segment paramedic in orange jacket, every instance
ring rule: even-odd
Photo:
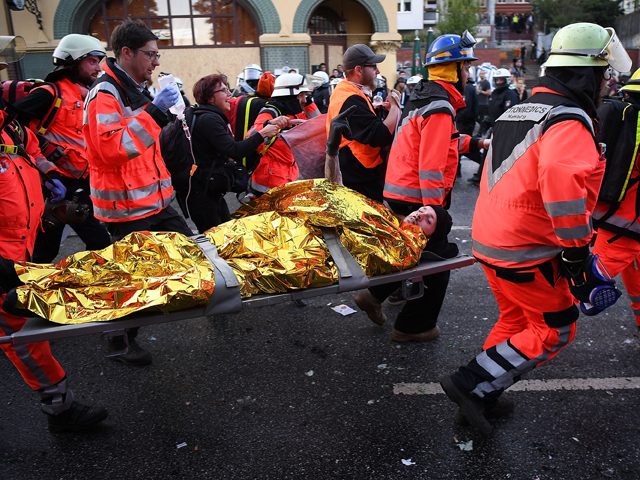
[[[608,163],[622,158],[626,159],[636,155],[631,162],[632,170],[627,180],[628,187],[619,205],[599,201],[596,205],[593,215],[594,226],[599,230],[592,253],[597,254],[612,277],[621,274],[626,290],[631,299],[631,305],[637,325],[640,327],[640,201],[638,189],[640,184],[640,167],[637,156],[640,143],[640,137],[637,132],[637,126],[640,113],[640,68],[621,89],[625,97],[626,103],[615,100],[606,101],[598,111],[601,119],[601,128],[598,140],[608,145],[605,155]],[[617,102],[620,108],[614,108],[613,102]]]
[[[36,159],[42,157],[36,136],[17,122],[11,120],[14,116],[6,114],[4,102],[0,95],[0,143],[11,146],[22,143],[26,148],[21,152],[0,154],[0,306],[0,336],[10,336],[23,328],[27,319],[10,312],[14,310],[3,304],[8,292],[22,284],[15,272],[14,261],[30,261],[37,233],[40,228],[44,205],[40,175],[35,165]],[[104,408],[84,406],[75,401],[73,393],[68,387],[65,372],[53,356],[48,342],[38,342],[24,345],[3,344],[2,349],[18,370],[26,382],[41,397],[42,411],[47,414],[49,429],[52,433],[88,430],[106,418],[108,413]],[[8,59],[19,60],[27,49],[22,37],[1,36],[0,41],[0,52],[4,61]],[[60,200],[64,197],[64,188],[59,180],[54,180],[54,184],[48,183],[48,187],[55,195],[51,199]],[[7,67],[5,62],[0,69]]]
[[[343,138],[339,151],[340,167],[344,185],[382,204],[382,197],[384,170],[384,154],[383,150],[391,146],[398,118],[400,114],[400,93],[391,88],[386,107],[389,113],[384,121],[377,116],[371,102],[372,93],[376,88],[376,76],[380,73],[376,65],[385,60],[386,55],[376,55],[367,45],[357,44],[346,49],[343,58],[346,80],[337,84],[331,96],[327,116],[326,130],[328,136],[332,119],[355,104],[357,108],[349,119],[352,139]]]
[[[593,274],[594,260],[588,245],[592,237],[591,218],[604,172],[605,161],[596,142],[595,122],[610,59],[611,67],[621,71],[629,71],[631,61],[612,30],[594,24],[580,23],[564,27],[554,36],[546,71],[531,98],[505,112],[496,123],[482,178],[472,229],[474,255],[481,262],[500,309],[500,316],[484,344],[483,352],[456,373],[441,379],[441,386],[450,399],[458,404],[462,415],[486,436],[493,430],[486,417],[508,412],[513,406],[513,401],[501,394],[525,374],[553,357],[573,340],[579,312],[574,299],[588,302],[590,292],[603,285]]]
[[[86,144],[90,175],[91,194],[95,217],[105,222],[115,242],[134,231],[169,231],[191,236],[192,232],[178,212],[170,206],[173,189],[170,175],[161,156],[159,137],[162,127],[168,123],[167,110],[177,102],[180,93],[169,86],[158,92],[152,101],[145,87],[153,71],[159,64],[157,38],[144,24],[126,21],[114,29],[110,40],[115,58],[107,58],[103,74],[89,93],[85,102],[83,129]],[[128,331],[129,342],[128,353],[111,358],[129,365],[145,365],[151,363],[151,354],[136,344],[137,327]],[[125,346],[124,341],[114,344],[113,350],[124,350]]]
[[[470,62],[475,60],[473,49],[476,40],[467,32],[462,35],[441,35],[431,45],[426,57],[430,80],[420,82],[414,89],[410,101],[405,108],[402,120],[389,156],[383,196],[395,214],[406,216],[426,205],[438,206],[435,211],[445,218],[442,208],[448,208],[451,190],[455,181],[459,160],[458,150],[468,151],[470,147],[474,150],[485,147],[485,141],[465,135],[460,135],[455,126],[455,112],[466,105],[462,94],[467,83]],[[421,342],[435,340],[440,334],[440,329],[436,324],[445,296],[451,272],[446,271],[423,277],[425,292],[419,299],[407,301],[396,319],[391,339],[398,342],[416,341]],[[363,309],[374,323],[383,324],[387,316],[381,312],[382,302],[388,298],[393,305],[403,302],[402,293],[397,283],[373,287],[357,294],[354,299],[359,308]],[[458,253],[457,245],[448,242],[446,232],[443,237],[431,238],[426,249],[443,258],[455,257]]]
[[[41,133],[38,137],[41,149],[48,160],[54,164],[61,173],[60,179],[67,189],[67,197],[70,201],[75,196],[80,204],[89,205],[89,214],[84,221],[71,226],[86,245],[86,250],[97,250],[105,248],[111,244],[111,239],[104,225],[93,215],[92,210],[84,136],[82,130],[84,98],[102,70],[100,64],[107,54],[99,39],[86,35],[71,34],[64,37],[53,52],[54,71],[48,74],[45,80],[53,85],[46,84],[33,90],[29,94],[14,105],[20,111],[18,119],[36,133]],[[37,263],[51,263],[58,254],[65,226],[62,222],[59,226],[52,226],[40,232],[37,237],[32,260]],[[44,133],[40,129],[56,101],[61,102],[53,119]],[[55,85],[59,88],[61,97],[57,96]]]
[[[313,118],[320,114],[310,94],[312,90],[307,84],[305,77],[296,73],[288,73],[279,76],[275,81],[272,99],[261,110],[248,136],[254,135],[268,125],[275,125],[282,130],[293,127],[298,122]],[[276,136],[266,142],[259,150],[261,158],[251,177],[251,190],[259,196],[274,187],[298,180],[299,171],[292,152],[282,139]]]

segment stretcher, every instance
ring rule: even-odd
[[[338,270],[339,282],[329,286],[305,289],[285,293],[257,295],[241,300],[239,282],[230,266],[218,256],[215,246],[203,235],[193,237],[214,267],[216,287],[206,307],[195,307],[176,311],[166,314],[155,310],[133,313],[117,320],[64,325],[52,322],[40,317],[29,318],[21,330],[8,336],[0,337],[0,344],[22,345],[29,343],[93,334],[102,334],[106,337],[122,337],[126,340],[125,329],[214,315],[235,314],[246,308],[262,307],[319,296],[359,290],[373,286],[397,282],[401,282],[406,298],[419,298],[423,292],[422,277],[433,274],[469,266],[475,263],[474,258],[464,254],[453,258],[434,261],[423,258],[415,267],[399,272],[376,276],[367,277],[357,262],[340,242],[333,230],[322,228],[325,241]]]

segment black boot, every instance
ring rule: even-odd
[[[47,413],[48,421],[48,429],[50,433],[75,432],[81,432],[89,430],[107,418],[108,414],[107,410],[102,407],[97,407],[85,406],[73,400],[70,408],[56,415]]]
[[[127,353],[120,355],[108,357],[114,361],[120,362],[130,366],[144,366],[152,363],[152,354],[138,345],[136,339],[129,339],[129,344]],[[119,342],[111,342],[110,350],[115,351],[120,350],[124,350],[126,346],[123,342]]]
[[[440,379],[440,384],[446,395],[459,406],[461,411],[465,418],[485,436],[490,435],[493,427],[487,420],[484,415],[484,409],[481,399],[475,400],[466,395],[466,394],[455,385],[451,377],[447,376]]]

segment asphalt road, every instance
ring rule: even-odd
[[[626,295],[604,315],[580,318],[575,341],[550,362],[530,374],[511,395],[517,406],[512,416],[494,422],[494,433],[485,440],[471,428],[454,424],[455,406],[431,384],[477,355],[497,316],[497,307],[481,268],[476,265],[453,272],[439,324],[443,335],[429,344],[396,344],[391,341],[392,320],[382,327],[372,324],[363,312],[343,317],[329,308],[342,302],[356,309],[352,293],[313,298],[303,309],[291,303],[244,311],[237,315],[200,318],[143,328],[138,340],[155,355],[152,366],[132,368],[103,358],[95,335],[52,342],[53,352],[65,368],[78,401],[106,406],[110,416],[95,433],[50,435],[37,398],[5,356],[0,356],[0,479],[303,479],[640,479],[640,389],[636,388],[640,376],[638,331]],[[453,198],[454,236],[463,253],[471,252],[471,222],[478,189],[466,183],[476,166],[465,160]],[[64,242],[65,255],[83,247],[74,236]],[[401,308],[385,305],[384,310],[391,320]],[[414,386],[400,393],[403,384]]]

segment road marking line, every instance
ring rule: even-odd
[[[548,391],[571,390],[599,390],[640,389],[640,377],[630,377],[616,378],[611,378],[558,379],[550,380],[523,380],[517,383],[508,389],[509,392],[520,391]],[[399,383],[394,385],[393,390],[394,394],[417,395],[432,395],[444,393],[439,383]]]

